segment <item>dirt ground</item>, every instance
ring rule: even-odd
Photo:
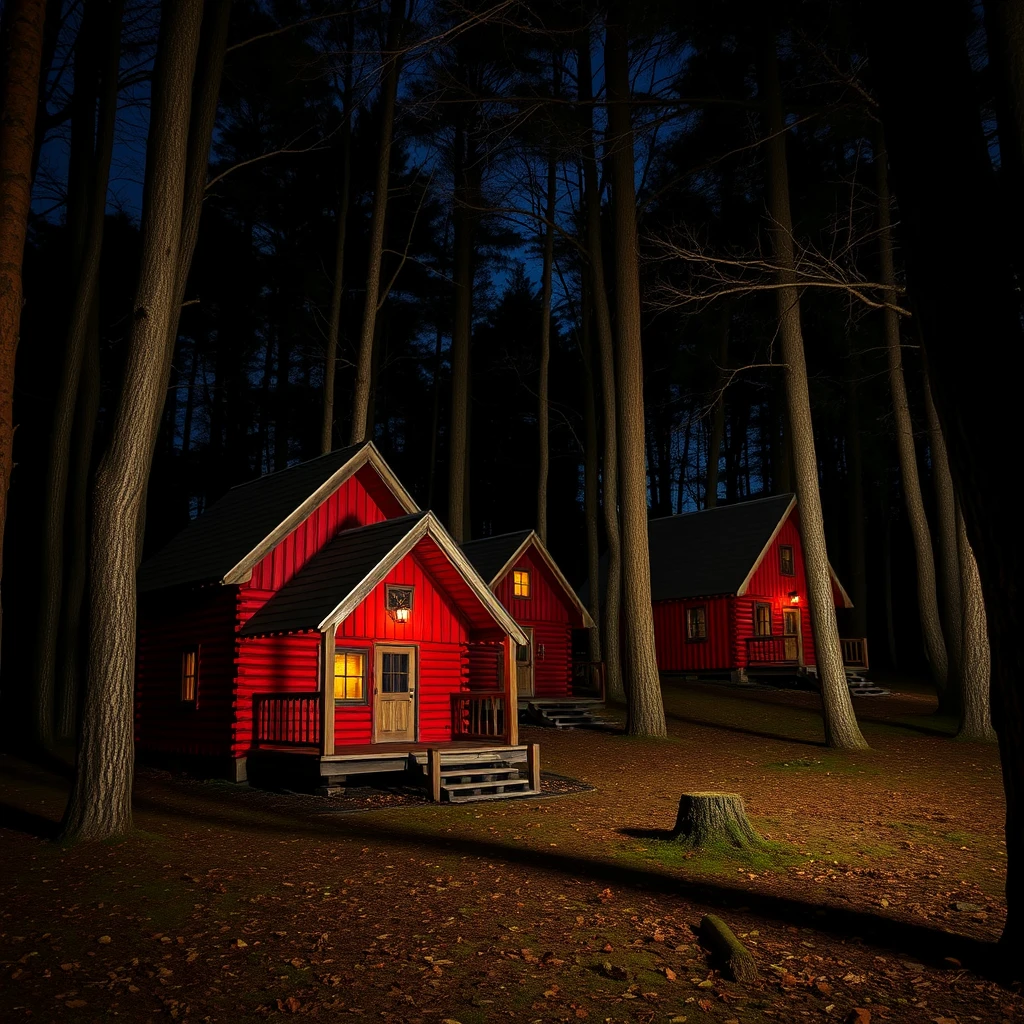
[[[541,743],[544,769],[594,787],[584,790],[553,780],[551,793],[536,799],[440,807],[392,793],[356,794],[340,802],[140,771],[136,787],[136,832],[121,841],[64,849],[49,840],[63,807],[67,780],[9,756],[0,758],[0,1020],[243,1022],[292,1017],[433,1024],[506,1021],[736,1022],[817,1020],[963,1023],[1024,1021],[1024,999],[988,978],[1004,912],[1005,855],[1000,774],[995,748],[953,742],[927,693],[907,692],[855,702],[872,751],[847,756],[825,750],[813,694],[688,683],[666,686],[669,739],[649,742],[612,734],[524,729],[522,739]],[[680,792],[719,790],[742,793],[755,828],[772,843],[757,854],[688,853],[668,839]],[[718,913],[738,932],[760,966],[760,981],[744,986],[719,978],[694,935],[706,912]]]

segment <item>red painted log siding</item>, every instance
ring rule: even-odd
[[[388,518],[357,473],[335,491],[255,566],[250,581],[242,586],[250,589],[268,592],[265,601],[300,570],[307,561],[339,533],[346,530],[376,523]],[[258,606],[252,606],[249,611],[250,616],[256,611]],[[378,480],[375,471],[367,469]]]
[[[705,599],[661,601],[653,604],[656,649],[659,671],[666,672],[725,671],[733,667],[735,657],[730,620],[732,599],[720,597]],[[707,611],[707,639],[702,641],[687,640],[686,609],[703,605]]]
[[[372,696],[374,664],[373,644],[415,644],[418,648],[418,677],[417,688],[418,740],[424,742],[451,740],[451,693],[468,688],[470,675],[469,630],[453,601],[413,553],[401,560],[386,578],[336,630],[336,648],[351,646],[369,649],[369,690]],[[350,706],[337,708],[335,746],[372,742],[371,706]],[[414,587],[413,608],[408,624],[395,623],[385,611],[385,587],[388,583]]]
[[[816,664],[803,553],[796,511],[786,521],[751,579],[746,595],[737,601],[737,633],[743,648],[741,665],[746,665],[746,638],[754,635],[753,606],[754,601],[768,601],[772,606],[772,632],[779,636],[783,631],[783,607],[792,607],[789,593],[794,590],[798,593],[805,664],[812,666]],[[792,546],[794,555],[794,576],[782,576],[779,548],[785,545]]]
[[[236,588],[217,586],[177,595],[144,595],[140,601],[136,666],[135,712],[137,748],[144,751],[225,757],[230,751],[234,710],[232,696],[236,653],[233,626],[236,615]],[[182,650],[196,645],[200,648],[197,699],[195,707],[181,703]]]
[[[571,628],[583,626],[578,612],[538,555],[529,547],[492,590],[517,623],[532,627],[534,631],[534,694],[540,697],[561,697],[570,695],[572,663]],[[526,599],[514,597],[514,573],[516,569],[530,571],[530,597]],[[540,656],[540,647],[544,647],[544,655]]]
[[[503,644],[489,641],[470,643],[468,649],[470,689],[481,689],[498,690],[502,688],[504,669],[500,667],[505,656]]]
[[[256,693],[272,693],[311,692],[319,689],[318,678],[318,655],[321,639],[319,633],[303,633],[243,639],[239,641],[238,672],[235,689],[235,714],[233,744],[234,757],[243,756],[251,748],[253,737],[253,698]]]

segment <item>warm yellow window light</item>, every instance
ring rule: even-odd
[[[335,651],[334,663],[335,701],[361,701],[365,697],[366,653],[361,651]]]
[[[513,575],[513,587],[514,596],[520,598],[530,598],[530,573],[526,570],[514,570]]]

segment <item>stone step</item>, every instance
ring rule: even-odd
[[[541,791],[532,789],[525,790],[499,793],[488,793],[455,795],[449,798],[448,802],[454,804],[492,800],[509,799],[533,796],[539,795]]]

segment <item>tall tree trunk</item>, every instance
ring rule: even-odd
[[[344,290],[344,262],[348,214],[350,203],[352,156],[352,88],[355,14],[350,11],[347,16],[346,37],[347,50],[343,80],[342,172],[337,219],[334,271],[330,304],[323,384],[323,413],[321,431],[321,453],[326,454],[332,450],[334,442],[335,395],[341,309]]]
[[[599,443],[595,394],[596,382],[594,368],[590,290],[584,277],[582,288],[581,337],[581,351],[584,372],[583,376],[585,437],[584,444],[584,515],[585,519],[588,579],[588,608],[596,625],[588,631],[589,661],[596,662],[601,660],[600,612],[599,497]]]
[[[937,585],[931,535],[923,502],[917,463],[913,431],[903,369],[899,315],[888,305],[883,312],[885,337],[898,452],[903,490],[916,558],[918,605],[925,651],[938,692],[940,706],[951,713],[947,654],[939,611]],[[882,283],[893,288],[896,282],[892,246],[887,161],[884,143],[879,142],[875,156],[879,227],[879,254]]]
[[[850,593],[853,604],[851,626],[854,636],[863,637],[867,636],[867,589],[864,486],[861,436],[859,383],[860,369],[859,355],[851,347],[850,356],[850,371],[847,382],[846,446],[847,460],[847,503],[849,518],[849,541]]]
[[[538,431],[539,437],[538,460],[537,530],[542,542],[547,543],[547,515],[550,450],[549,443],[549,375],[552,293],[552,272],[554,248],[554,220],[556,212],[557,163],[552,149],[548,156],[543,253],[538,398]],[[554,92],[558,94],[558,74],[556,65]]]
[[[59,738],[67,740],[75,735],[82,692],[87,644],[87,637],[83,621],[83,605],[87,587],[88,538],[88,504],[94,441],[100,398],[99,305],[97,295],[92,307],[81,367],[72,440],[64,542],[65,546],[61,610],[58,631],[59,640],[57,668],[58,715],[57,730]]]
[[[454,292],[452,338],[450,354],[451,382],[449,446],[449,483],[448,516],[449,530],[458,542],[468,539],[465,532],[469,446],[469,385],[474,265],[474,241],[481,172],[466,129],[467,111],[460,109],[456,121],[453,214],[453,282]]]
[[[718,352],[717,356],[718,368],[717,390],[712,416],[712,423],[708,445],[707,474],[705,501],[705,508],[717,507],[720,457],[725,430],[725,391],[728,380],[727,372],[729,352],[729,340],[731,321],[731,306],[727,301],[722,307]]]
[[[152,105],[143,200],[140,265],[123,382],[108,446],[98,466],[94,484],[90,550],[90,634],[88,675],[76,774],[62,829],[64,840],[100,839],[130,830],[134,750],[133,731],[136,589],[140,520],[172,355],[170,328],[173,319],[183,214],[192,91],[203,11],[202,0],[167,0],[163,6],[152,85]]]
[[[773,253],[779,269],[776,294],[782,357],[785,364],[786,393],[809,598],[819,677],[821,682],[826,744],[843,749],[863,749],[867,747],[855,717],[844,668],[835,609],[818,482],[818,474],[794,258],[784,120],[775,41],[765,49],[763,80],[768,125],[769,205]]]
[[[924,391],[928,422],[933,480],[936,498],[936,519],[941,587],[943,602],[943,625],[949,664],[946,709],[950,713],[959,713],[962,687],[961,671],[964,666],[962,588],[963,576],[956,513],[956,501],[945,442],[931,393],[931,385],[926,371],[924,378]],[[973,566],[974,560],[968,544],[968,560]],[[986,680],[985,690],[987,695],[988,685]]]
[[[23,291],[22,271],[30,205],[39,77],[41,72],[46,0],[8,0],[6,49],[4,53],[0,119],[0,582],[3,568],[3,548],[9,487],[13,464],[13,392],[16,354],[19,338]],[[2,626],[2,604],[0,600],[0,630]]]
[[[401,62],[399,47],[405,15],[405,0],[391,0],[386,43],[387,48],[381,92],[381,122],[375,188],[371,215],[368,264],[362,325],[358,350],[352,409],[352,426],[350,444],[357,444],[366,439],[367,415],[370,399],[373,348],[380,295],[380,281],[391,163],[391,152],[396,101]]]
[[[54,725],[54,698],[58,649],[64,642],[58,630],[63,600],[65,521],[70,456],[83,358],[95,318],[108,184],[118,100],[118,78],[123,2],[108,4],[87,3],[75,56],[75,108],[72,125],[73,175],[69,174],[70,198],[69,226],[74,234],[73,293],[65,352],[58,378],[44,495],[40,575],[40,600],[33,678],[33,739],[44,748],[52,744]],[[96,108],[97,90],[99,94],[98,118]]]
[[[440,403],[442,350],[443,334],[439,315],[436,326],[435,349],[432,382],[432,425],[430,443],[430,460],[428,482],[428,494],[426,507],[431,510],[434,506],[437,461],[438,439],[440,424]]]
[[[604,615],[602,626],[607,695],[614,701],[624,701],[626,697],[620,658],[622,629],[621,624],[621,549],[619,521],[618,444],[614,347],[608,298],[604,273],[601,222],[601,204],[591,101],[593,86],[590,34],[588,29],[581,33],[577,49],[578,87],[583,125],[584,200],[586,221],[586,237],[590,290],[599,353],[603,434],[602,473],[602,507],[607,549],[607,569],[603,599]],[[593,586],[599,586],[595,576]]]
[[[629,56],[624,3],[613,4],[606,28],[605,67],[608,102],[608,155],[613,195],[613,218],[616,258],[615,267],[617,374],[624,631],[631,675],[628,696],[627,734],[662,737],[667,731],[655,648],[647,522],[647,491],[644,455],[644,408],[641,315],[636,219],[635,170],[630,104]]]
[[[961,708],[961,719],[957,738],[965,741],[992,742],[996,740],[991,718],[990,693],[991,659],[984,599],[977,563],[966,532],[963,517],[957,504],[955,513],[962,586]]]

